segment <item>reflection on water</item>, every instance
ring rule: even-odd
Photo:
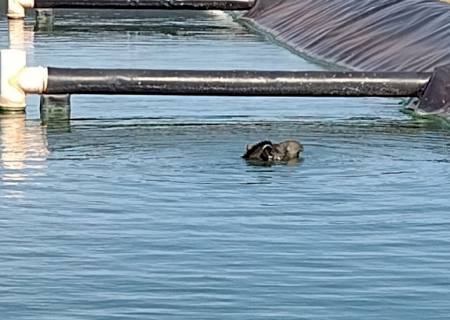
[[[138,39],[144,36],[165,37],[172,40],[195,36],[197,39],[220,38],[226,39],[230,37],[230,32],[235,36],[249,37],[248,32],[238,24],[234,23],[232,17],[219,11],[178,11],[156,10],[145,11],[141,10],[135,11],[126,10],[119,13],[113,10],[96,11],[88,10],[72,11],[56,10],[51,23],[39,23],[35,25],[35,30],[39,35],[44,37],[49,35],[66,37],[70,35],[103,37],[101,36],[126,36],[129,40]]]
[[[0,114],[0,179],[2,182],[2,190],[7,198],[12,196],[17,198],[22,192],[8,188],[12,186],[18,186],[21,182],[41,173],[46,167],[46,160],[48,155],[46,131],[39,123],[33,122],[27,122],[24,114],[11,114],[13,115]]]

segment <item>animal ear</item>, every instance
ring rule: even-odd
[[[249,151],[253,146],[254,145],[247,144],[246,147],[246,151]]]

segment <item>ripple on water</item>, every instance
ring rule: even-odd
[[[0,313],[2,319],[218,319],[448,319],[450,294],[449,243],[448,130],[398,114],[397,101],[382,99],[351,99],[172,97],[94,97],[73,98],[73,121],[59,126],[41,126],[36,108],[30,108],[27,117],[0,117]],[[36,31],[27,41],[31,64],[95,67],[128,67],[131,60],[138,68],[321,69],[258,37],[224,16],[190,14],[125,16],[112,11],[101,13],[76,13],[59,15],[53,31]],[[290,138],[299,139],[305,146],[303,161],[293,166],[251,166],[240,158],[246,144],[268,138],[275,141]],[[0,39],[7,39],[4,19],[0,25]],[[36,98],[31,98],[29,106],[37,106]]]

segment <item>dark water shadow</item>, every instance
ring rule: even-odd
[[[284,166],[289,166],[293,167],[301,165],[304,160],[305,159],[301,158],[299,159],[295,159],[288,161],[272,161],[252,160],[244,160],[247,164],[248,166],[257,167],[266,167],[271,168],[269,167]]]
[[[426,127],[430,129],[435,129],[450,130],[450,120],[443,115],[435,114],[422,114],[418,112],[415,108],[411,107],[405,107],[400,110],[401,112],[410,116],[414,122],[418,123],[422,126]]]

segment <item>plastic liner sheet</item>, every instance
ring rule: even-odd
[[[362,71],[433,71],[437,66],[450,65],[450,5],[435,0],[258,0],[253,8],[245,15],[244,19],[263,31],[270,34],[278,41],[298,52],[318,60],[345,68]]]
[[[412,108],[415,111],[420,115],[436,115],[445,117],[450,121],[450,93],[449,89],[450,85],[450,66],[437,67],[430,81],[424,92],[419,95],[420,100],[419,104]]]

